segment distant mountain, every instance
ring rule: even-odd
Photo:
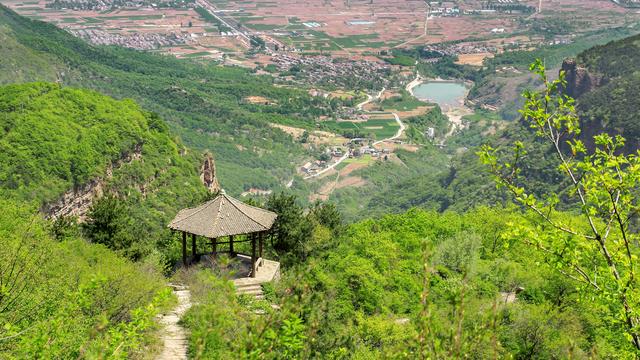
[[[246,69],[219,66],[213,63],[197,63],[166,56],[113,47],[92,46],[51,24],[24,18],[0,4],[0,84],[30,81],[49,81],[81,88],[91,88],[116,98],[133,98],[145,109],[156,112],[167,121],[171,130],[182,138],[188,146],[200,151],[209,150],[215,153],[222,187],[233,193],[237,194],[252,187],[274,189],[282,187],[294,176],[296,166],[306,154],[305,150],[288,135],[270,125],[270,123],[293,124],[302,127],[314,126],[313,117],[329,112],[325,99],[313,98],[302,90],[274,86],[272,77],[259,76]],[[270,100],[269,104],[255,104],[245,100],[251,96],[260,96]]]

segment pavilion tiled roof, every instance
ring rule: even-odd
[[[216,198],[194,208],[189,208],[179,211],[175,218],[171,221],[168,227],[174,230],[181,231],[209,238],[218,238],[233,235],[246,234],[265,231],[269,231],[278,215],[273,212],[246,204],[229,196],[222,190]]]

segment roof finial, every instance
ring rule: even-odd
[[[225,190],[221,188],[219,192],[219,195],[226,195],[226,191]]]

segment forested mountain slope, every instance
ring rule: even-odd
[[[156,115],[144,111],[131,100],[119,101],[92,91],[69,88],[49,83],[28,83],[0,87],[0,151],[3,155],[0,159],[0,198],[32,202],[48,213],[66,192],[70,197],[82,195],[82,191],[89,191],[87,202],[72,205],[90,207],[92,197],[110,193],[121,198],[131,218],[130,233],[145,234],[144,241],[138,243],[138,255],[156,247],[155,243],[169,218],[180,208],[193,204],[204,197],[206,191],[199,178],[203,155],[187,149],[173,138],[164,122]],[[89,209],[71,213],[81,214]],[[69,215],[68,211],[59,215]]]
[[[0,51],[3,55],[0,61],[0,83],[23,81],[58,81],[66,85],[94,89],[117,98],[131,97],[147,109],[159,113],[169,124],[171,129],[183,138],[187,145],[199,150],[210,150],[216,154],[222,186],[236,194],[250,187],[277,188],[290,180],[294,173],[294,166],[303,152],[302,147],[281,131],[272,127],[268,123],[294,123],[311,126],[310,117],[327,111],[323,99],[312,98],[304,91],[273,86],[271,77],[257,76],[243,69],[188,62],[170,57],[117,48],[91,46],[51,24],[27,19],[0,5]],[[262,96],[273,101],[273,105],[256,105],[244,100],[249,96]]]
[[[490,178],[479,164],[476,152],[481,143],[490,143],[498,147],[520,141],[526,145],[528,164],[522,170],[524,175],[532,181],[532,188],[539,192],[557,193],[561,173],[549,162],[554,156],[550,147],[539,144],[528,125],[520,121],[513,121],[503,130],[489,136],[479,136],[482,130],[476,121],[470,121],[469,128],[450,141],[464,147],[464,152],[453,155],[448,171],[428,176],[421,175],[404,178],[388,191],[376,194],[374,199],[368,203],[372,213],[392,212],[414,206],[418,206],[442,210],[447,209],[466,210],[479,204],[506,203],[509,197],[495,188]],[[579,54],[576,59],[564,60],[563,68],[567,74],[567,94],[577,97],[576,108],[582,122],[580,138],[592,149],[594,136],[604,131],[614,134],[622,134],[627,140],[626,150],[632,153],[640,149],[640,66],[640,34],[591,48]],[[560,63],[548,65],[555,68]]]
[[[266,306],[266,316],[250,317],[240,315],[243,311],[220,279],[225,273],[213,277],[205,268],[190,284],[197,294],[194,305],[187,314],[185,323],[191,332],[190,351],[191,357],[205,359],[262,356],[266,358],[396,359],[432,358],[437,359],[463,358],[476,359],[551,359],[628,358],[634,352],[618,333],[619,328],[611,323],[598,303],[582,296],[575,282],[560,275],[551,267],[540,265],[550,260],[525,245],[520,236],[511,231],[516,225],[533,221],[534,217],[524,218],[516,209],[482,208],[462,214],[452,212],[440,213],[414,209],[402,214],[352,224],[339,235],[331,234],[323,227],[317,228],[312,239],[305,244],[306,258],[284,272],[281,282],[268,287],[267,300],[279,302],[281,308],[275,311]],[[260,309],[260,303],[251,303],[245,299],[240,301]],[[578,224],[579,218],[566,217]]]
[[[640,36],[633,36],[628,38],[592,48],[580,54],[576,60],[577,66],[576,75],[571,77],[568,85],[569,89],[576,88],[580,90],[576,93],[579,113],[583,122],[583,129],[587,131],[582,135],[586,140],[603,129],[609,132],[623,134],[628,141],[627,146],[627,151],[634,151],[640,148],[640,93],[640,42]],[[584,83],[588,83],[593,86],[585,86]]]

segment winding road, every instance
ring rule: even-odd
[[[387,141],[391,141],[396,139],[400,137],[404,131],[405,131],[406,127],[402,122],[399,117],[396,113],[392,113],[396,121],[399,125],[400,128],[394,136],[374,142],[371,146],[374,146],[383,142]]]
[[[372,146],[388,141],[394,140],[400,137],[407,127],[402,122],[399,116],[394,112],[392,114],[399,126],[399,129],[394,136],[377,141],[372,144]],[[302,179],[307,180],[319,176],[329,171],[337,166],[344,161],[349,158],[349,151],[346,154],[336,161],[336,162],[316,173],[305,177]],[[368,99],[363,102],[356,105],[356,108],[361,111],[365,105],[375,100],[379,100],[386,89],[387,88],[383,88],[375,97],[370,96],[372,95],[367,94]]]
[[[363,102],[356,105],[357,110],[362,111],[364,106],[369,103],[380,98],[386,89],[386,87],[383,87],[381,91],[374,97],[368,94],[366,94],[368,99]]]

